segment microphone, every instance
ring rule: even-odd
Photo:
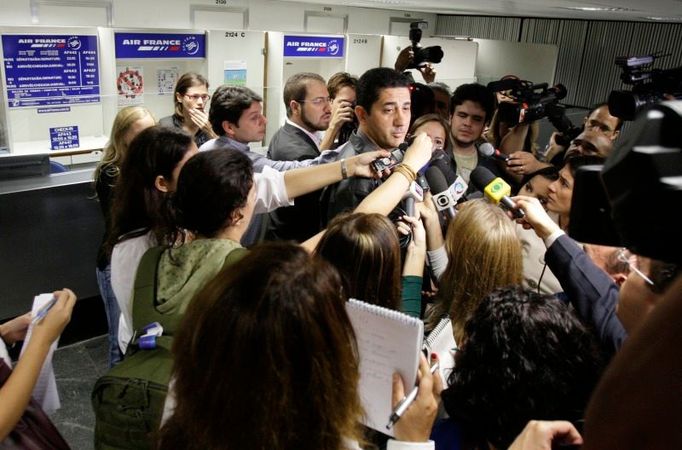
[[[405,200],[405,209],[408,216],[412,217],[416,217],[415,210],[415,201],[421,202],[423,199],[424,189],[416,182],[412,182],[402,198]]]
[[[447,185],[454,183],[457,177],[457,174],[448,161],[450,157],[446,154],[444,150],[440,149],[433,152],[432,157],[429,163],[428,167],[437,167],[445,178]]]
[[[438,168],[431,166],[426,173],[426,177],[433,193],[433,200],[436,207],[439,211],[445,211],[448,216],[452,219],[456,215],[455,206],[460,198],[464,195],[468,187],[461,177],[457,177],[454,183],[452,183],[449,187],[444,176]]]
[[[505,154],[494,148],[492,144],[486,142],[481,144],[478,148],[478,150],[481,155],[496,159],[502,161],[506,162],[509,160],[509,156]]]
[[[523,210],[519,209],[515,203],[509,196],[511,193],[511,188],[503,179],[496,177],[491,171],[484,167],[478,165],[471,173],[470,180],[476,188],[482,191],[487,199],[493,203],[501,206],[512,213],[515,218],[519,219],[525,216]]]

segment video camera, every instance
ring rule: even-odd
[[[511,102],[501,102],[498,106],[498,116],[501,121],[512,127],[522,123],[529,123],[546,117],[561,134],[557,141],[559,145],[566,146],[581,133],[582,128],[574,126],[565,113],[565,106],[557,103],[567,95],[566,87],[560,84],[548,88],[548,83],[535,84],[530,81],[513,78],[488,83],[487,87],[494,92],[507,91],[507,95],[515,101]]]
[[[422,30],[428,28],[428,23],[424,21],[411,22],[410,24],[409,38],[412,44],[413,56],[412,63],[405,68],[410,69],[417,69],[421,66],[427,63],[432,63],[436,64],[441,62],[444,55],[443,49],[439,46],[434,46],[422,48],[419,44],[422,37]]]
[[[653,106],[639,115],[626,135],[621,137],[619,144],[602,167],[596,166],[579,168],[575,178],[568,235],[582,242],[616,246],[625,246],[637,254],[672,263],[682,263],[682,208],[682,140],[679,131],[682,127],[682,101],[667,101]]]
[[[616,57],[615,64],[622,68],[621,79],[624,84],[633,86],[632,91],[614,90],[609,94],[608,103],[610,114],[625,120],[633,120],[637,112],[646,106],[658,103],[665,99],[666,93],[678,99],[682,98],[682,67],[664,70],[651,68],[656,59],[666,55],[653,55],[627,57],[627,56]]]

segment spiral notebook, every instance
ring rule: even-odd
[[[351,298],[345,305],[355,332],[360,360],[359,369],[360,373],[359,392],[365,413],[364,424],[374,429],[393,436],[393,430],[387,430],[386,426],[392,411],[392,373],[397,372],[401,375],[406,392],[415,384],[423,337],[423,323],[420,319],[392,310],[363,302]]]

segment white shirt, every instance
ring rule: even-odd
[[[148,249],[158,244],[152,233],[147,234],[123,241],[114,246],[111,258],[111,284],[121,312],[119,320],[118,342],[121,350],[124,354],[128,344],[133,335],[132,306],[132,298],[136,274],[141,258]],[[256,189],[256,202],[253,213],[259,214],[268,212],[282,206],[290,206],[294,204],[287,194],[283,171],[279,172],[269,167],[264,167],[263,172],[254,174],[254,181]]]

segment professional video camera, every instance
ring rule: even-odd
[[[637,254],[672,263],[682,263],[682,208],[682,139],[679,131],[682,127],[682,101],[666,101],[640,113],[627,134],[621,137],[617,147],[603,166],[583,167],[576,172],[568,234],[581,242],[609,245],[625,246]]]
[[[666,94],[678,99],[682,98],[682,66],[668,70],[653,69],[652,65],[656,59],[667,55],[651,55],[629,57],[625,56],[616,57],[615,63],[623,70],[620,78],[624,84],[633,86],[631,91],[615,90],[610,93],[608,101],[610,114],[625,120],[633,120],[637,112],[646,106],[658,103],[665,99]]]
[[[426,63],[432,63],[436,64],[441,62],[444,55],[442,48],[440,46],[422,47],[419,44],[422,37],[422,30],[427,28],[428,23],[424,21],[411,22],[410,24],[409,38],[412,44],[413,56],[412,63],[405,68],[410,69],[416,69],[425,64]]]
[[[530,81],[513,78],[492,82],[486,86],[494,92],[507,91],[506,95],[513,99],[513,102],[501,102],[498,107],[498,116],[500,121],[512,126],[522,123],[528,123],[546,117],[561,134],[556,142],[560,145],[566,146],[581,132],[582,128],[574,126],[565,113],[565,107],[557,102],[565,97],[567,92],[565,87],[561,84],[551,87],[546,83],[535,84]]]

